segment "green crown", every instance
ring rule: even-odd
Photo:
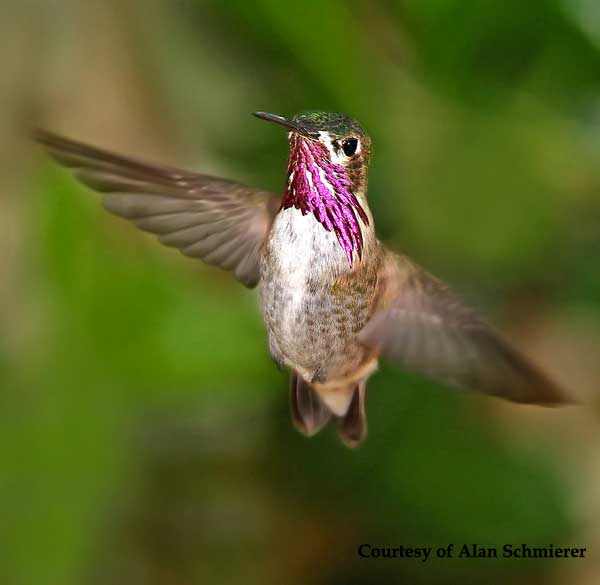
[[[365,131],[357,121],[350,117],[340,113],[334,113],[319,111],[305,111],[294,116],[293,121],[296,122],[309,132],[315,132],[324,131],[328,132],[334,137],[343,137],[352,134],[352,135],[365,136]]]

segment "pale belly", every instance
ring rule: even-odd
[[[362,290],[350,290],[340,286],[340,278],[350,271],[345,255],[333,233],[326,231],[310,214],[303,216],[297,209],[288,209],[280,212],[274,223],[266,248],[261,269],[261,303],[272,355],[278,361],[296,370],[308,381],[326,383],[347,378],[366,361],[365,349],[355,341],[356,334],[368,320],[370,296]]]

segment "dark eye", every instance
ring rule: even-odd
[[[358,140],[355,138],[350,138],[342,141],[342,147],[344,154],[348,157],[352,156],[356,151],[358,144]]]

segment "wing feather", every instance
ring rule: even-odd
[[[389,254],[381,279],[383,289],[384,307],[375,314],[359,334],[359,340],[366,345],[378,348],[383,355],[399,363],[408,369],[423,373],[433,379],[455,386],[476,390],[517,402],[543,404],[558,404],[572,401],[569,395],[505,340],[473,310],[465,305],[446,285],[402,256],[397,257]]]
[[[260,258],[263,243],[279,207],[280,196],[229,180],[150,163],[123,156],[40,130],[36,137],[54,159],[72,170],[78,180],[103,194],[103,205],[110,212],[133,222],[139,229],[156,234],[164,245],[178,248],[184,254],[231,271],[245,286],[254,287],[260,279]]]

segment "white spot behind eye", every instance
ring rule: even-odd
[[[320,139],[326,146],[329,152],[333,163],[340,164],[347,162],[349,157],[344,152],[342,146],[342,139],[332,139],[329,133],[321,131],[320,134]],[[354,155],[361,153],[361,143],[360,139],[356,138],[357,142],[357,146]],[[337,148],[333,145],[337,145]]]

